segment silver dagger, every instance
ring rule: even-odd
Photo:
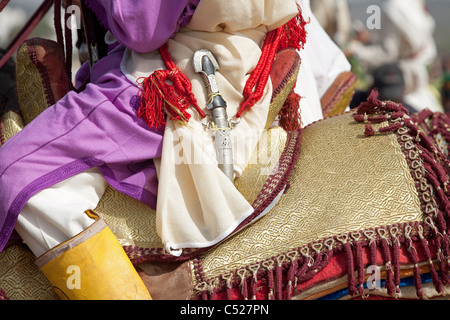
[[[201,73],[207,88],[209,97],[209,101],[206,108],[212,112],[212,119],[216,127],[215,137],[215,141],[217,152],[217,157],[220,170],[232,181],[234,181],[234,170],[232,144],[230,130],[231,130],[226,111],[226,102],[220,94],[214,71],[219,70],[219,66],[217,61],[213,54],[208,49],[200,49],[195,52],[193,59],[194,69],[196,73]]]

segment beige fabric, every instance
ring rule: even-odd
[[[174,255],[181,254],[182,248],[203,247],[212,245],[222,240],[253,212],[252,207],[218,168],[214,147],[213,131],[204,129],[200,117],[192,110],[192,117],[187,125],[168,120],[164,135],[162,161],[155,161],[158,172],[159,186],[157,212],[157,229],[166,248]],[[216,74],[219,89],[227,103],[228,118],[232,119],[236,113],[243,98],[242,94],[246,81],[258,62],[261,52],[261,45],[267,32],[286,23],[298,13],[295,0],[234,0],[230,1],[210,0],[200,2],[190,23],[178,33],[176,37],[168,42],[169,50],[175,63],[191,80],[194,93],[200,106],[206,110],[207,94],[202,77],[193,70],[192,58],[195,51],[204,48],[209,49],[216,57],[220,65],[220,70]],[[236,175],[240,174],[246,166],[265,125],[272,91],[272,86],[269,80],[262,99],[250,111],[245,113],[237,127],[232,130],[233,149]],[[122,66],[123,71],[132,81],[141,76],[147,76],[157,69],[163,67],[158,54],[154,52],[142,54],[129,51],[125,54]]]

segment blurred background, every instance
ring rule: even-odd
[[[412,112],[418,112],[426,108],[434,112],[450,112],[450,21],[448,17],[450,10],[450,0],[310,0],[313,12],[327,33],[345,53],[352,66],[353,71],[358,77],[357,91],[351,106],[353,108],[363,101],[371,90],[376,88],[380,92],[381,100],[390,100],[403,103]]]
[[[450,0],[310,0],[312,9],[319,21],[330,36],[343,51],[351,63],[354,72],[358,77],[358,84],[353,107],[363,100],[368,91],[377,86],[386,96],[386,100],[398,100],[411,107],[411,111],[419,111],[423,108],[429,108],[433,111],[450,111],[450,20],[448,16],[450,12]],[[12,0],[0,15],[0,48],[6,48],[11,41],[42,2],[37,0]],[[42,37],[56,40],[52,8],[30,37]],[[375,18],[378,12],[368,10],[372,6],[379,6],[381,17],[380,28],[372,30],[368,29],[368,20]],[[74,57],[73,62],[73,75],[80,66],[76,45],[77,36],[74,31],[73,36]],[[422,6],[428,17],[420,10]],[[389,14],[395,17],[389,21]],[[383,11],[388,7],[388,12]]]
[[[449,17],[450,11],[450,0],[427,0],[425,2],[431,14],[436,22],[436,29],[434,35],[438,50],[440,54],[445,55],[450,53],[450,21]],[[348,3],[352,19],[362,21],[366,20],[368,15],[366,14],[367,7],[373,4],[380,5],[384,0],[347,0]],[[408,3],[408,0],[404,1]]]
[[[10,0],[9,4],[4,9],[0,14],[0,48],[6,49],[9,44],[19,32],[37,9],[42,4],[43,0]],[[57,41],[56,40],[56,36],[53,17],[53,9],[52,7],[30,35],[29,38],[36,37],[40,37]],[[73,32],[73,48],[74,52],[73,57],[73,75],[80,66],[80,62],[78,56],[78,51],[76,46],[77,38],[76,32]]]

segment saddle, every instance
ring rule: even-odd
[[[312,124],[302,130],[289,132],[273,127],[263,135],[249,165],[234,185],[254,207],[259,219],[246,222],[229,238],[212,248],[188,251],[176,259],[166,253],[156,233],[154,213],[150,208],[135,200],[108,188],[95,211],[103,217],[119,240],[144,281],[152,288],[158,288],[158,292],[151,292],[154,299],[376,299],[434,298],[448,295],[448,261],[449,253],[448,230],[449,206],[447,188],[448,174],[447,159],[440,144],[436,144],[438,132],[431,135],[400,106],[371,97],[369,102],[355,110],[341,113],[352,97],[352,74],[342,74],[324,97],[324,110],[330,110],[325,119]],[[17,89],[20,113],[11,110],[2,115],[0,128],[5,138],[12,136],[51,103],[48,97],[64,94],[67,78],[53,71],[61,60],[60,52],[50,50],[52,44],[48,40],[34,39],[24,43],[17,55]],[[0,254],[0,286],[11,299],[56,299],[50,285],[34,264],[32,255],[24,245],[15,243]],[[283,51],[277,58],[271,74],[275,90],[272,98],[271,113],[276,116],[295,82],[300,61],[294,51]],[[271,157],[271,161],[257,161],[261,154]],[[29,90],[33,82],[37,89]]]

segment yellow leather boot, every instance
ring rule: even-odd
[[[85,213],[96,220],[90,227],[71,239],[50,250],[37,259],[36,263],[48,279],[61,299],[78,300],[150,300],[151,296],[122,247],[103,219],[91,211]]]

